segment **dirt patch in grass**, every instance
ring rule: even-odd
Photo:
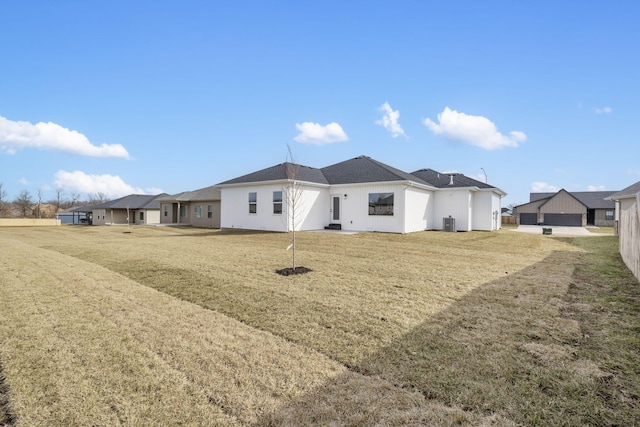
[[[312,270],[309,268],[301,266],[299,266],[294,268],[292,267],[285,268],[276,270],[276,273],[283,276],[291,276],[295,275],[304,274],[311,272]]]

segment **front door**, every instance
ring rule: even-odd
[[[339,195],[334,195],[333,197],[332,195],[331,208],[331,223],[338,224],[340,223],[340,217],[341,199]]]

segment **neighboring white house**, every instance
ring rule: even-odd
[[[632,271],[636,278],[640,279],[640,182],[638,182],[610,196],[609,199],[616,202],[616,211],[617,229],[619,236],[619,247],[620,253],[627,267]]]
[[[157,199],[160,205],[160,224],[191,225],[196,227],[211,228],[220,228],[220,206],[221,202],[220,197],[220,189],[214,186],[212,186],[192,191],[188,191],[174,195],[161,197]]]
[[[444,174],[428,169],[407,173],[365,156],[361,156],[320,169],[288,163],[281,164],[220,183],[215,186],[220,189],[221,207],[221,227],[276,231],[307,230],[338,228],[343,230],[406,233],[418,231],[443,229],[445,220],[455,225],[451,231],[496,230],[500,228],[501,198],[507,194],[498,188],[459,174]],[[295,177],[295,186],[301,191],[292,196],[292,170]],[[292,209],[292,201],[296,201],[296,208]],[[292,226],[292,215],[296,220]]]
[[[162,196],[166,196],[166,192],[158,195],[129,195],[121,198],[96,205],[92,207],[92,225],[121,225],[144,224],[160,224],[160,206],[156,199]]]

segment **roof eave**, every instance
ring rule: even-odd
[[[280,179],[276,180],[254,181],[237,183],[221,184],[217,184],[216,187],[222,188],[236,188],[241,187],[256,186],[280,184],[286,184],[291,180],[285,179]],[[297,180],[295,181],[302,185],[314,186],[323,187],[329,187],[332,185],[328,184],[309,181]]]

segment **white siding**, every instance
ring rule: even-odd
[[[246,187],[226,188],[221,189],[221,228],[235,228],[276,231],[288,231],[291,227],[287,213],[288,206],[285,197],[283,201],[283,214],[273,214],[273,191],[285,191],[285,183],[264,185],[247,185]],[[327,189],[301,184],[303,189],[296,215],[296,224],[297,230],[308,230],[321,229],[329,222],[323,213],[329,211],[329,199]],[[248,196],[251,191],[257,193],[257,208],[255,214],[250,214]]]
[[[500,202],[500,198],[496,193],[484,191],[472,193],[473,200],[472,205],[472,230],[491,231],[501,228],[500,219],[500,214],[501,209]]]
[[[327,189],[323,188],[304,186],[301,195],[300,200],[296,201],[298,208],[295,214],[296,231],[303,230],[315,230],[322,229],[329,224],[328,216],[329,208],[329,193]],[[292,225],[287,223],[287,230],[290,231]],[[291,222],[291,216],[286,222]],[[283,209],[290,209],[288,205]]]
[[[427,230],[441,230],[443,218],[451,216],[455,219],[457,231],[486,230],[494,230],[500,227],[500,196],[492,192],[486,191],[473,192],[468,189],[451,189],[427,190],[403,183],[375,183],[336,185],[329,187],[310,185],[305,185],[299,201],[300,207],[296,213],[296,230],[314,230],[321,229],[331,223],[339,222],[342,230],[405,233]],[[291,216],[286,214],[273,214],[273,191],[285,191],[286,181],[273,183],[251,184],[240,187],[228,187],[221,190],[221,208],[220,227],[225,228],[236,228],[287,232],[291,229]],[[369,215],[369,193],[394,193],[394,206],[393,215]],[[340,221],[332,220],[332,199],[335,195],[340,197]],[[257,196],[257,210],[255,214],[249,214],[249,192],[255,192]],[[283,205],[283,212],[288,212],[287,200],[284,196]],[[494,218],[494,211],[499,214]]]
[[[414,187],[410,187],[405,190],[405,207],[406,205],[405,216],[404,233],[407,233],[426,230],[430,228],[433,215],[433,191],[422,190]]]
[[[432,226],[430,229],[443,230],[443,218],[450,216],[455,219],[456,231],[471,231],[472,227],[471,212],[472,206],[470,190],[452,190],[441,190],[435,193],[434,204],[434,218]]]
[[[340,194],[343,196],[342,201],[342,209],[341,222],[343,230],[358,231],[372,231],[381,232],[404,233],[405,208],[404,210],[405,200],[404,190],[407,185],[397,184],[382,184],[350,185],[336,186],[332,187],[331,194]],[[394,193],[394,214],[389,216],[385,215],[369,215],[369,193],[388,193],[390,192]],[[347,197],[343,197],[346,193]]]

